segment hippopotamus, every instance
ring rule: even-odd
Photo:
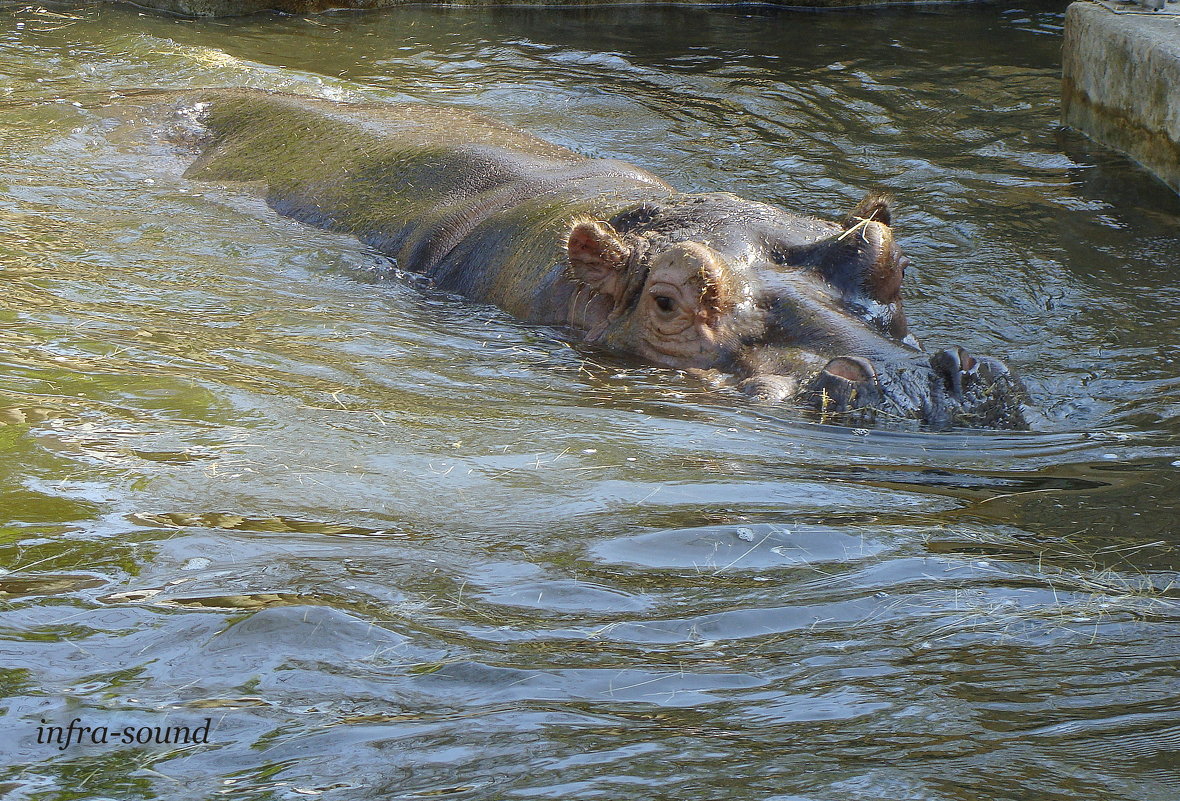
[[[460,109],[409,104],[350,103],[254,90],[208,90],[170,98],[173,138],[198,152],[185,175],[194,179],[261,182],[272,209],[307,223],[353,234],[440,288],[497,306],[526,321],[562,328],[571,338],[663,367],[723,374],[734,387],[764,404],[795,403],[814,409],[825,422],[856,424],[908,419],[935,430],[958,425],[1026,429],[1026,391],[1002,361],[954,346],[927,352],[908,328],[901,295],[907,262],[893,233],[894,203],[886,194],[871,192],[840,221],[822,220],[724,192],[682,193],[643,168],[618,160],[589,158],[489,118]]]

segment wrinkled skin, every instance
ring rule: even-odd
[[[398,260],[401,268],[426,274],[440,287],[500,306],[517,317],[566,328],[573,337],[667,367],[728,373],[743,392],[769,403],[796,401],[818,410],[825,421],[858,424],[885,419],[913,419],[936,429],[955,425],[1025,428],[1023,387],[1002,362],[954,347],[927,353],[908,330],[900,293],[907,260],[894,240],[890,200],[872,193],[841,222],[822,221],[727,194],[682,194],[644,170],[618,161],[589,159],[501,124],[466,112],[418,106],[346,104],[245,90],[216,90],[169,100],[173,137],[202,151],[187,175],[204,179],[262,181],[274,209],[307,222],[355,234]]]

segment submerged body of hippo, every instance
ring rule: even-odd
[[[498,306],[519,318],[565,328],[572,337],[668,367],[730,373],[739,389],[768,402],[794,400],[820,410],[825,421],[859,423],[885,418],[915,419],[934,428],[961,425],[1025,428],[1022,385],[1000,361],[954,347],[927,354],[909,332],[899,296],[906,261],[892,236],[889,199],[871,194],[841,223],[822,221],[728,194],[682,194],[644,170],[619,161],[590,159],[489,119],[458,110],[409,105],[350,104],[247,90],[212,90],[171,100],[179,135],[201,149],[187,175],[202,179],[264,182],[269,204],[279,212],[313,224],[354,234],[395,259],[401,268],[428,276],[438,287]]]

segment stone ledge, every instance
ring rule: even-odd
[[[1180,193],[1180,15],[1165,13],[1131,13],[1085,0],[1071,4],[1067,10],[1063,49],[1062,122],[1109,146],[1128,154]]]

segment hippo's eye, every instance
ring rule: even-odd
[[[656,304],[661,311],[666,312],[670,312],[675,309],[676,303],[672,297],[665,295],[656,295],[654,298]]]

